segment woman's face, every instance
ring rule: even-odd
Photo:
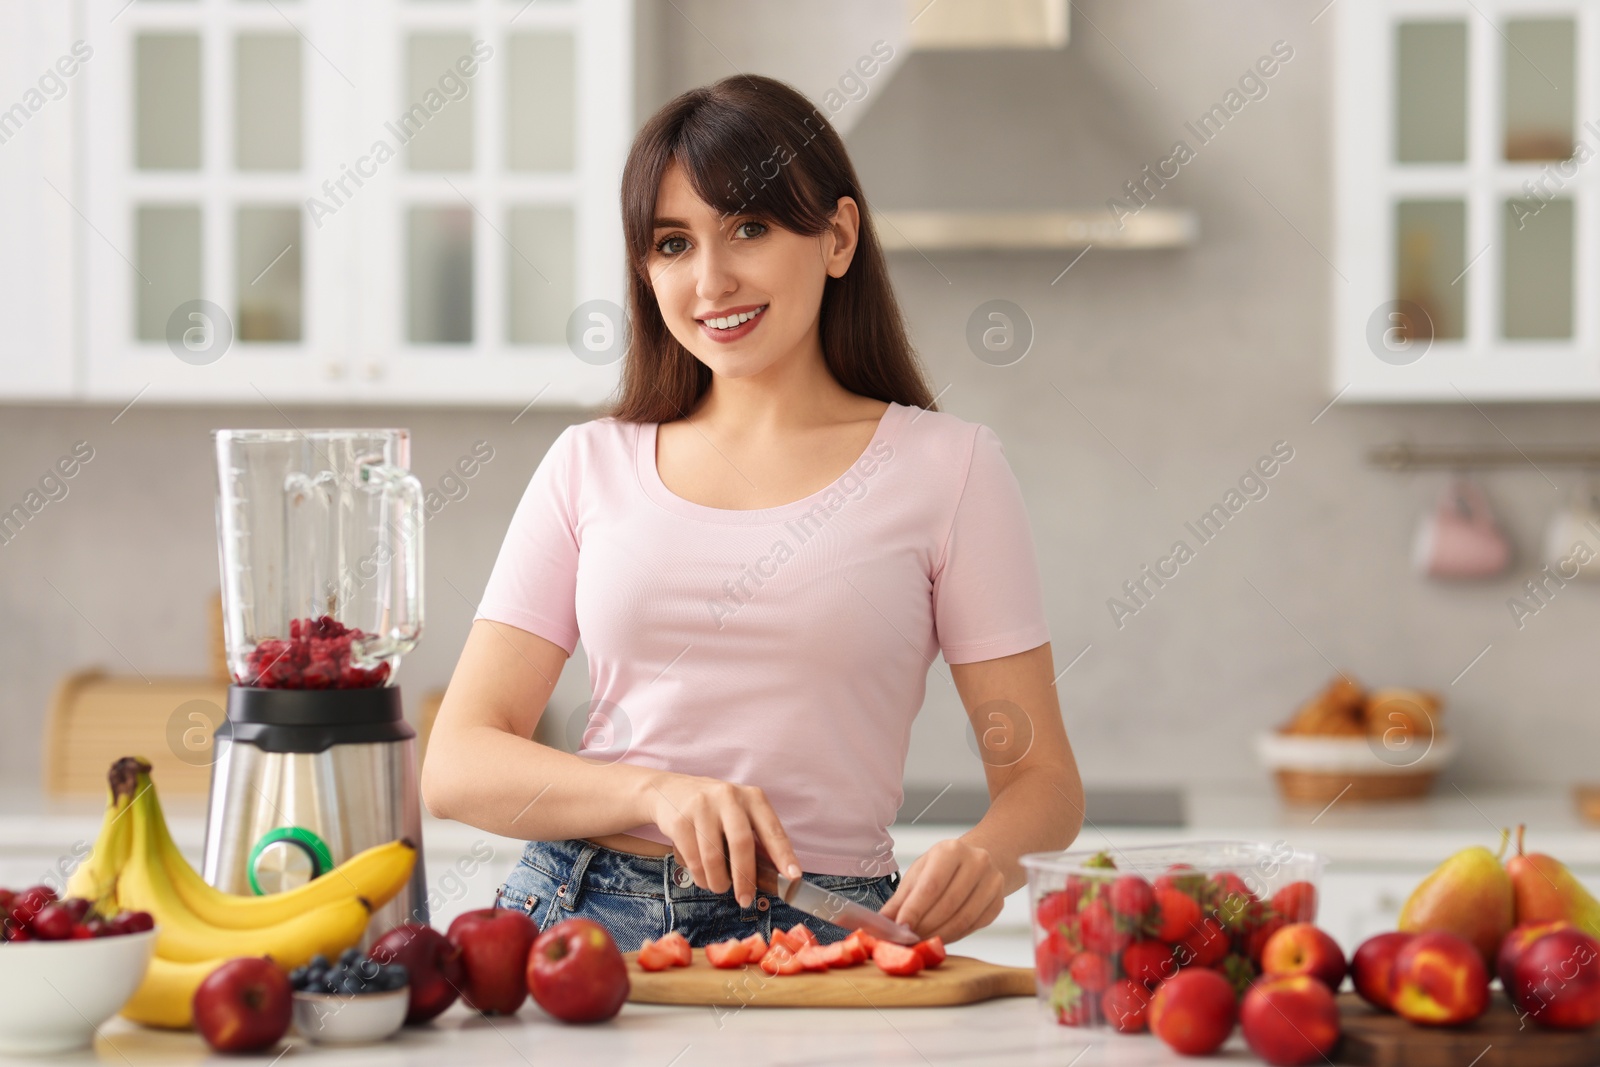
[[[737,377],[755,375],[818,341],[822,293],[826,277],[844,275],[856,245],[858,210],[853,198],[840,198],[831,229],[817,236],[802,236],[744,214],[719,217],[721,213],[698,198],[680,167],[673,163],[664,174],[656,202],[655,227],[646,266],[666,326],[682,345],[719,375]]]

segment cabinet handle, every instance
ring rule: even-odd
[[[344,368],[341,363],[334,361],[329,361],[325,366],[325,371],[326,377],[330,380],[338,380],[342,378],[344,373]]]
[[[375,381],[381,379],[384,371],[383,364],[377,361],[371,361],[366,364],[365,372],[368,379]]]

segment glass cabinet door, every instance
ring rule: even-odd
[[[160,399],[238,397],[298,399],[338,396],[345,388],[341,353],[348,345],[349,317],[330,296],[334,245],[321,240],[305,216],[337,109],[310,106],[330,76],[331,54],[319,55],[311,43],[322,39],[334,53],[340,28],[338,8],[306,0],[165,0],[129,5],[123,0],[90,0],[88,21],[99,30],[86,151],[88,218],[100,238],[90,246],[89,278],[95,305],[89,328],[89,394],[124,399],[143,390]]]

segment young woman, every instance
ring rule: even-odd
[[[618,401],[608,415],[564,429],[538,465],[513,518],[430,738],[421,786],[429,811],[529,843],[495,903],[524,909],[542,926],[580,915],[604,924],[624,950],[675,929],[697,944],[805,922],[826,943],[848,932],[757,890],[755,856],[949,943],[993,921],[1006,895],[1024,884],[1020,854],[1067,847],[1081,827],[1082,786],[1061,718],[1033,542],[1019,487],[992,430],[937,410],[908,341],[862,192],[838,134],[805,98],[779,81],[743,74],[680,95],[639,131],[622,177],[631,332]],[[941,651],[977,736],[992,804],[972,831],[938,843],[900,872],[887,828],[896,818],[912,721],[923,703],[928,668]],[[574,755],[530,740],[555,682],[582,635],[594,690],[583,743]]]

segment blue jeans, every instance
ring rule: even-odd
[[[719,894],[695,885],[689,873],[671,854],[657,858],[607,848],[582,839],[527,842],[520,862],[497,892],[494,907],[522,909],[544,930],[566,918],[588,918],[606,927],[621,950],[628,951],[676,929],[695,947],[757,932],[769,940],[773,931],[802,923],[814,931],[820,944],[842,939],[851,931],[798,910],[778,898],[757,893],[750,908],[741,907],[731,890]],[[807,881],[878,911],[900,883],[900,872],[882,876],[846,876],[804,873]]]

